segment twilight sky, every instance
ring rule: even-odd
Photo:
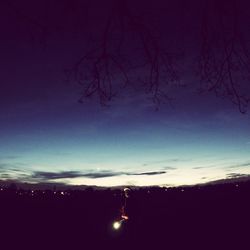
[[[10,179],[27,182],[61,182],[69,184],[84,184],[104,186],[127,185],[173,185],[201,183],[219,179],[234,177],[250,173],[250,119],[249,112],[244,115],[240,113],[236,106],[226,99],[217,98],[213,93],[198,94],[195,87],[189,87],[198,85],[197,79],[190,73],[184,76],[180,81],[188,87],[180,88],[173,87],[169,90],[174,99],[171,103],[163,104],[157,112],[153,103],[142,93],[125,90],[106,107],[102,107],[95,98],[78,103],[82,87],[71,81],[66,81],[64,70],[77,60],[80,52],[87,47],[81,43],[85,39],[76,32],[73,36],[71,26],[62,30],[54,31],[51,27],[56,26],[57,16],[49,22],[51,31],[42,36],[37,29],[18,16],[11,6],[1,10],[0,28],[4,38],[0,42],[1,59],[0,106],[0,180]],[[35,17],[42,13],[29,4],[30,10],[17,4],[17,9],[28,12],[24,16]],[[192,63],[188,59],[184,62],[192,67]],[[247,82],[241,82],[242,86],[247,86]]]

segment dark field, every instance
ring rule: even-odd
[[[113,230],[112,223],[120,217],[119,211],[123,202],[123,191],[118,189],[96,190],[90,188],[84,191],[43,191],[20,190],[13,188],[2,188],[0,192],[1,231],[0,237],[2,246],[8,244],[3,249],[118,249],[230,249],[250,249],[250,182],[244,182],[180,188],[152,188],[132,189],[129,196],[126,209],[129,219],[123,223],[119,230]]]

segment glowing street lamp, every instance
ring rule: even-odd
[[[121,216],[120,220],[114,222],[113,225],[113,229],[115,230],[119,230],[123,222],[128,220],[130,218],[125,214],[126,204],[126,199],[129,198],[129,193],[130,189],[128,188],[126,188],[122,191],[124,191],[124,197],[123,195],[124,200],[124,204],[121,209],[120,211],[121,213],[120,218]]]
[[[113,224],[113,228],[116,230],[118,230],[121,226],[121,222],[119,221],[115,221]]]

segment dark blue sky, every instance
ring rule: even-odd
[[[192,74],[180,79],[186,88],[171,88],[170,92],[174,99],[171,103],[161,105],[158,111],[145,94],[126,90],[111,102],[109,107],[102,107],[96,99],[84,100],[82,104],[77,103],[82,89],[76,83],[67,81],[63,70],[72,64],[82,49],[80,42],[82,38],[61,33],[47,38],[45,47],[38,41],[30,41],[30,33],[22,33],[28,26],[19,23],[14,17],[10,17],[11,9],[2,16],[1,28],[5,35],[1,43],[1,55],[0,128],[0,178],[31,182],[61,182],[73,184],[114,185],[168,185],[191,184],[226,178],[240,174],[250,174],[250,118],[248,113],[244,115],[229,100],[218,98],[212,93],[197,94],[196,87],[189,87],[192,82],[193,86],[198,86],[197,80]],[[40,35],[35,33],[36,39]]]

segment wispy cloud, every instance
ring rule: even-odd
[[[71,171],[53,172],[36,171],[32,174],[31,178],[40,179],[49,179],[51,180],[56,179],[71,178],[75,178],[81,176],[82,176],[80,172],[76,171]]]
[[[227,178],[231,178],[229,179],[234,178],[249,177],[250,175],[246,174],[236,173],[229,173],[231,174],[227,174]]]
[[[17,170],[21,170],[18,168],[22,167],[27,166],[27,164],[19,162],[0,162],[0,170],[14,170],[12,169],[19,171]]]
[[[153,172],[149,172],[135,173],[126,173],[126,175],[157,175],[164,174],[167,172],[165,171],[155,171]]]
[[[2,164],[0,161],[0,169],[4,169],[8,168],[13,167],[13,164],[7,163],[2,162]]]
[[[148,166],[161,164],[172,163],[187,162],[192,160],[190,159],[186,159],[174,158],[170,158],[172,159],[167,159],[155,161],[149,161],[144,163],[143,166]],[[170,166],[169,168],[171,168]]]
[[[1,164],[0,162],[0,179],[7,180],[7,179],[11,180],[22,181],[29,181],[30,179],[30,173],[29,171],[18,168],[15,164],[5,163]]]
[[[48,180],[46,181],[59,179],[74,178],[83,177],[90,178],[94,179],[99,178],[111,177],[124,175],[131,176],[150,175],[150,176],[155,175],[159,175],[167,173],[165,172],[167,171],[162,171],[142,172],[120,172],[105,170],[101,170],[103,171],[95,171],[97,172],[91,171],[87,172],[75,171],[71,171],[51,172],[37,171],[32,174],[31,177],[33,179]]]
[[[233,168],[248,167],[249,166],[250,168],[250,161],[246,161],[248,162],[245,162],[233,165],[227,166],[227,168]]]
[[[166,166],[162,167],[163,169],[168,170],[176,170],[178,168],[176,167],[169,166]]]
[[[10,177],[12,176],[8,173],[0,173],[0,177],[6,179],[12,178]]]
[[[194,167],[192,168],[197,170],[198,169],[203,169],[207,167],[202,167],[198,166],[200,167]]]
[[[198,166],[191,168],[196,170],[203,169],[215,168],[226,169],[230,169],[239,168],[250,167],[250,161],[247,161],[245,162],[232,164],[232,163],[223,162],[219,163],[219,162],[215,164],[203,166]]]

